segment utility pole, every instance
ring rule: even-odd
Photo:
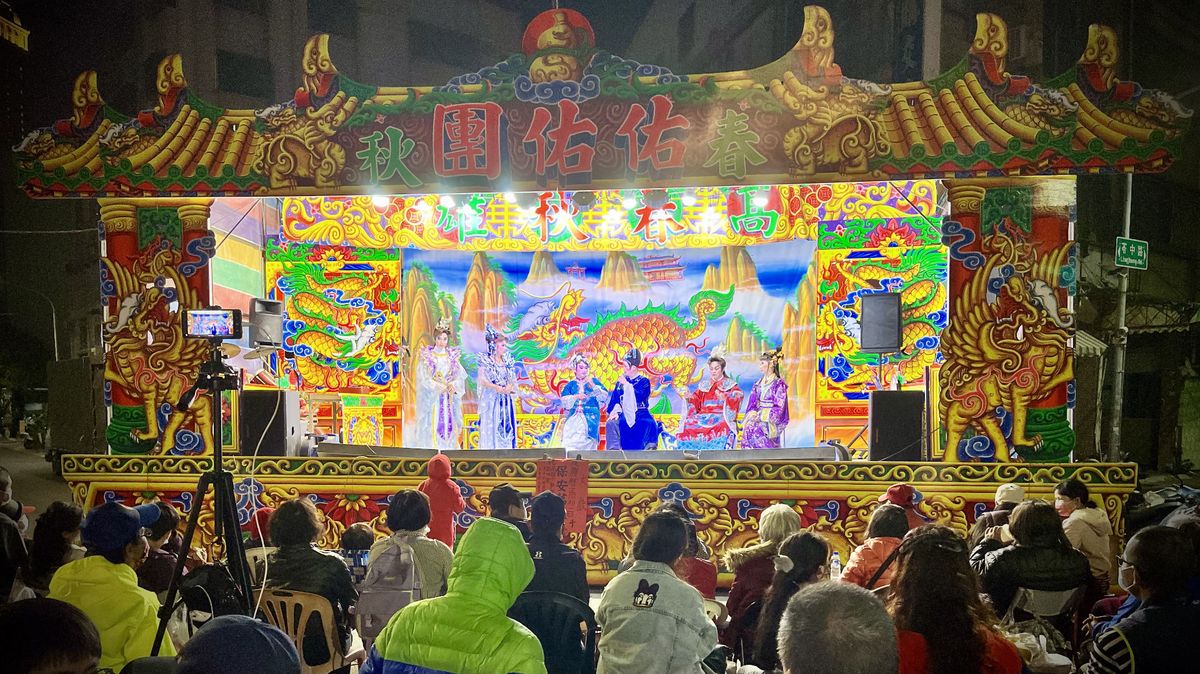
[[[1117,267],[1118,277],[1118,288],[1116,312],[1116,332],[1112,346],[1114,374],[1110,415],[1110,434],[1104,458],[1109,461],[1119,461],[1120,457],[1125,366],[1125,356],[1128,333],[1125,320],[1129,270],[1123,267]],[[1130,230],[1133,174],[1128,172],[1125,177],[1125,196],[1123,214],[1123,237],[1130,238]]]

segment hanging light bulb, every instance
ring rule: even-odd
[[[515,192],[508,191],[503,193],[503,198],[506,202],[511,204],[516,203],[517,199]]]
[[[768,199],[765,194],[757,193],[752,198],[752,203],[755,207],[760,208],[765,208],[768,204]]]
[[[697,201],[697,196],[693,191],[689,190],[682,195],[681,201],[682,205],[686,207],[691,207],[696,205]]]
[[[378,209],[386,209],[391,203],[391,198],[384,195],[374,195],[372,198],[372,205]]]
[[[455,207],[455,201],[453,197],[449,195],[443,195],[439,201],[440,205],[447,209]]]
[[[627,210],[634,208],[636,204],[635,200],[631,197],[625,197],[622,202],[623,207]]]

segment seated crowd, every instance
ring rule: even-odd
[[[265,523],[253,518],[258,546],[270,549],[260,571],[263,586],[320,596],[327,602],[336,635],[326,635],[317,613],[296,639],[257,618],[233,615],[214,617],[184,640],[163,635],[157,657],[149,659],[159,626],[160,598],[180,557],[179,513],[168,504],[102,504],[81,519],[78,507],[57,503],[40,516],[31,551],[11,575],[22,595],[0,606],[5,671],[26,672],[287,672],[331,661],[330,644],[365,674],[567,671],[552,638],[584,652],[594,643],[596,671],[611,674],[654,672],[1018,674],[1030,670],[1012,639],[1022,633],[1051,637],[1047,643],[1090,673],[1179,671],[1179,663],[1200,660],[1200,526],[1151,526],[1136,533],[1112,566],[1106,553],[1113,530],[1079,482],[1058,484],[1053,503],[1026,499],[1023,487],[1007,484],[997,490],[995,510],[982,514],[968,533],[925,521],[916,489],[899,484],[882,497],[840,577],[831,577],[832,541],[809,529],[791,505],[774,503],[759,514],[757,542],[724,555],[723,566],[734,575],[726,609],[714,612],[717,568],[684,504],[664,502],[646,517],[615,577],[607,582],[593,615],[583,556],[564,541],[565,502],[550,491],[532,497],[505,483],[489,493],[491,516],[476,518],[459,538],[430,530],[465,507],[443,490],[433,499],[424,488],[399,490],[389,501],[386,538],[369,527],[350,527],[340,539],[344,555],[319,549],[329,533],[322,515],[307,497],[279,503]],[[555,637],[529,622],[522,603],[560,596],[569,617],[559,617]],[[1065,598],[1061,616],[1032,608],[1036,594]],[[1095,602],[1107,590],[1110,576],[1128,595]],[[366,558],[366,570],[357,580],[350,571],[353,559]],[[445,461],[433,485],[444,488],[449,464]]]

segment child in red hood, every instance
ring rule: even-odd
[[[419,485],[418,490],[428,496],[431,514],[428,537],[444,543],[453,550],[455,538],[455,528],[454,517],[465,510],[465,503],[458,484],[451,479],[451,466],[448,458],[443,453],[437,453],[427,463],[428,478]]]

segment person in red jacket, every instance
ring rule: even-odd
[[[431,514],[428,537],[442,542],[453,549],[455,538],[455,515],[465,510],[465,503],[458,485],[451,477],[451,466],[448,458],[443,453],[437,453],[429,460],[427,466],[428,477],[417,488],[428,497]]]

